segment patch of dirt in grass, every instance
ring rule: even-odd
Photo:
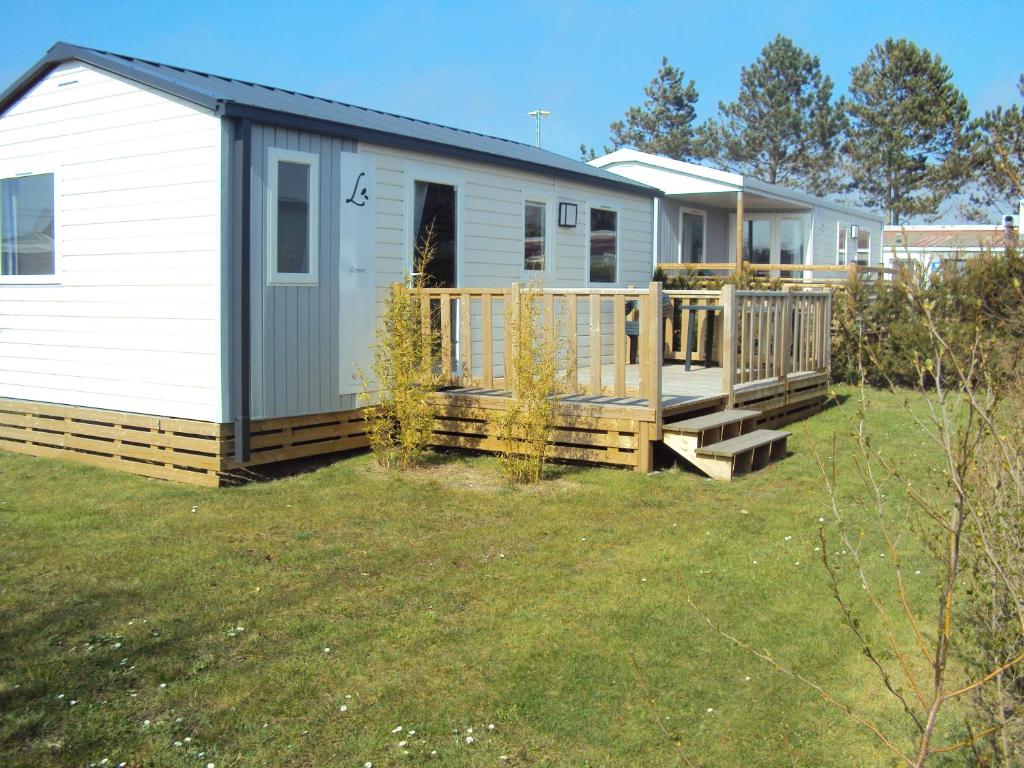
[[[374,461],[367,465],[367,471],[374,474],[390,474],[420,483],[432,482],[454,490],[468,490],[491,493],[504,490],[529,494],[544,494],[564,491],[579,488],[579,483],[562,476],[557,466],[552,466],[546,470],[551,477],[537,484],[527,485],[513,485],[508,483],[500,476],[497,466],[493,465],[480,467],[443,454],[432,454],[422,466],[404,471],[393,468],[382,467]]]

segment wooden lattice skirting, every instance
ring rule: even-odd
[[[0,449],[37,456],[64,458],[156,478],[206,486],[218,486],[245,478],[250,467],[368,446],[362,410],[357,410],[252,421],[249,461],[241,465],[234,461],[234,425],[27,401],[0,399]]]
[[[647,469],[654,435],[654,411],[647,408],[566,403],[559,403],[556,409],[555,426],[548,455],[556,459],[631,467],[635,469]],[[499,415],[508,408],[509,398],[501,396],[441,393],[437,396],[439,408],[433,443],[438,446],[497,452],[504,449],[497,422]]]

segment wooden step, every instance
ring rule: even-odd
[[[749,432],[717,442],[698,447],[696,435],[667,432],[662,436],[664,444],[714,479],[730,481],[735,475],[753,471],[785,457],[787,450],[786,443],[790,433],[783,431],[762,429]]]
[[[761,415],[759,411],[732,409],[717,412],[681,421],[667,423],[663,424],[663,430],[685,434],[695,434],[699,432],[744,421]]]
[[[691,448],[698,448],[708,444],[720,442],[752,431],[755,427],[757,419],[762,415],[759,411],[733,409],[675,422],[671,422],[663,425],[663,432],[680,436]]]
[[[784,443],[791,433],[784,431],[764,429],[760,429],[736,437],[696,449],[699,455],[717,458],[729,458],[739,454],[781,441]]]

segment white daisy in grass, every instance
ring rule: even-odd
[[[399,725],[394,728],[390,731],[394,734],[399,733],[403,730],[403,726]]]

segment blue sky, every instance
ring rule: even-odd
[[[544,146],[576,158],[580,142],[600,148],[608,141],[608,124],[638,102],[664,54],[698,83],[700,118],[714,114],[719,100],[735,98],[740,67],[754,60],[765,43],[780,32],[821,58],[823,69],[845,90],[851,66],[861,62],[873,44],[889,36],[905,36],[943,56],[976,113],[999,104],[1019,103],[1016,80],[1024,70],[1024,55],[1019,46],[1022,19],[1019,2],[791,2],[780,4],[737,2],[586,3],[573,1],[500,3],[262,2],[240,3],[182,0],[169,4],[138,2],[7,2],[5,12],[6,41],[0,51],[0,79],[5,86],[35,62],[55,40],[62,40],[296,90],[527,142],[534,140],[534,125],[525,113],[538,106],[553,112],[543,126]]]

